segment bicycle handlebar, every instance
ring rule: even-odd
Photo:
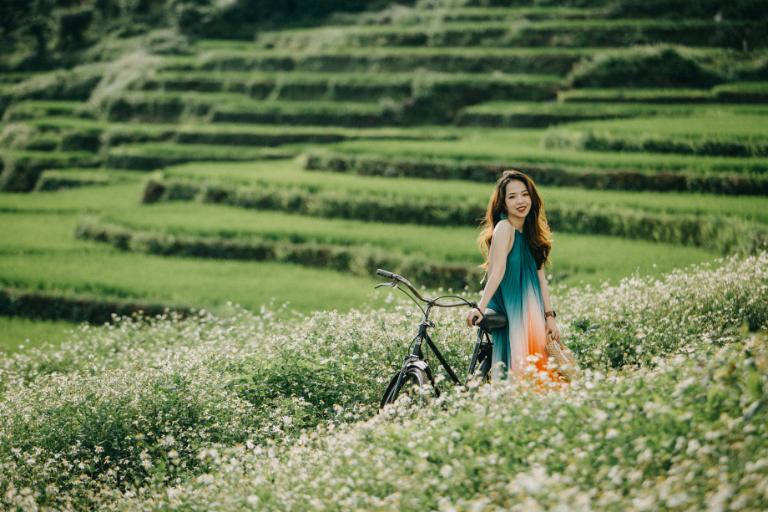
[[[466,305],[472,306],[476,304],[467,300],[457,295],[463,302],[447,303],[442,303],[438,302],[441,297],[433,299],[424,298],[409,280],[395,273],[382,269],[377,269],[376,274],[389,279],[394,282],[398,282],[404,284],[420,301],[440,307],[454,307]]]

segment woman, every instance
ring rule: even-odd
[[[507,316],[507,326],[491,331],[493,343],[491,380],[506,378],[508,372],[520,377],[529,375],[539,384],[555,383],[564,384],[565,380],[556,369],[548,368],[548,355],[546,349],[547,335],[559,340],[560,334],[555,319],[556,313],[552,308],[543,267],[551,250],[550,231],[543,207],[543,203],[532,180],[524,173],[508,169],[499,179],[489,201],[478,242],[486,260],[481,267],[486,270],[486,283],[478,307],[469,310],[466,320],[469,327],[481,320],[484,312],[501,312]]]

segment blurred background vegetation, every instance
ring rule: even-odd
[[[205,308],[226,315],[231,301],[258,313],[265,306],[281,314],[385,304],[386,295],[372,292],[374,268],[387,267],[427,287],[478,292],[481,256],[475,244],[477,223],[500,170],[515,166],[531,175],[541,190],[554,235],[551,264],[547,268],[556,307],[558,287],[598,286],[635,273],[655,275],[727,254],[760,252],[766,246],[768,177],[768,7],[760,1],[503,0],[324,1],[194,0],[13,1],[0,4],[0,147],[2,154],[0,213],[5,232],[0,245],[0,347],[13,351],[25,337],[37,343],[82,320],[100,324],[119,314]]]

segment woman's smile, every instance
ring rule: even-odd
[[[530,212],[532,205],[532,200],[529,192],[525,184],[517,180],[514,180],[505,187],[504,208],[508,213],[508,215],[512,215],[518,218],[524,218]]]

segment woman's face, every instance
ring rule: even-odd
[[[504,202],[508,217],[517,217],[523,220],[530,211],[532,201],[525,184],[521,180],[513,179],[506,186]]]

